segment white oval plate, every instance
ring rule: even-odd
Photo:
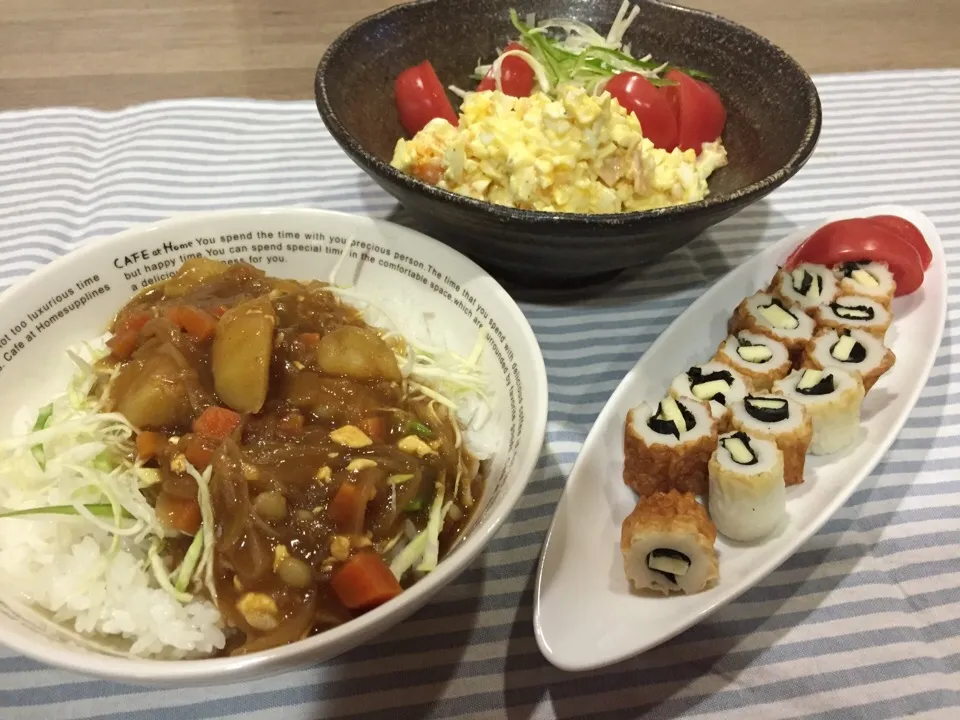
[[[946,313],[947,284],[943,247],[932,222],[917,210],[889,204],[833,216],[825,220],[889,213],[909,219],[922,231],[934,255],[921,290],[893,301],[894,321],[886,339],[898,357],[894,368],[877,383],[863,405],[861,440],[847,451],[827,458],[808,457],[804,484],[788,488],[788,523],[774,537],[754,545],[739,544],[717,537],[721,581],[712,589],[691,596],[647,597],[632,593],[625,578],[619,544],[621,523],[638,499],[622,482],[624,420],[628,409],[642,401],[656,402],[665,392],[672,378],[686,367],[708,359],[725,336],[726,320],[740,301],[767,284],[781,261],[816,227],[800,229],[729,273],[701,296],[665,330],[622,381],[598,417],[575,464],[554,516],[540,559],[535,596],[534,624],[537,641],[543,655],[558,668],[575,672],[605,666],[646,651],[694,625],[763,579],[817,532],[876,466],[903,426],[929,376],[942,336]]]

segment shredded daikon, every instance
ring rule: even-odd
[[[478,62],[473,75],[479,80],[492,71],[497,90],[502,90],[502,64],[505,58],[513,56],[522,58],[533,69],[540,91],[547,93],[562,84],[576,84],[595,94],[601,94],[609,78],[621,72],[634,72],[647,78],[655,85],[672,84],[662,78],[662,74],[673,66],[667,63],[655,62],[649,54],[638,58],[631,55],[630,43],[624,43],[624,36],[640,15],[640,8],[631,4],[628,0],[623,1],[605,37],[584,22],[569,17],[550,17],[537,22],[534,14],[528,14],[523,22],[514,9],[510,11],[510,19],[519,34],[519,41],[526,50],[499,51],[495,60],[488,64]],[[695,70],[683,69],[690,75],[702,78],[706,75]]]

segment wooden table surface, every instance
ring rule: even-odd
[[[354,21],[393,4],[384,0],[93,0],[0,0],[0,109],[58,105],[77,105],[112,108],[156,99],[205,96],[240,96],[283,99],[311,98],[314,68],[327,44]],[[956,34],[960,21],[960,0],[686,0],[685,4],[723,14],[767,36],[797,58],[812,73],[877,69],[960,66],[960,46]]]

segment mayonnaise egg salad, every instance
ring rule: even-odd
[[[698,201],[709,193],[708,178],[728,161],[721,135],[727,117],[722,101],[701,73],[656,61],[650,56],[634,57],[622,37],[640,13],[625,0],[605,38],[582,22],[567,18],[520,19],[514,10],[509,16],[520,37],[507,45],[490,64],[478,64],[474,75],[480,82],[472,92],[452,86],[448,89],[463,100],[457,114],[429,60],[406,70],[395,79],[395,98],[400,120],[409,137],[397,141],[391,165],[429,184],[490,203],[530,210],[594,214],[640,211]]]

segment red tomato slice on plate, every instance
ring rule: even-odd
[[[522,58],[515,56],[510,56],[503,59],[500,69],[501,73],[501,89],[504,94],[515,97],[527,97],[531,94],[534,83],[534,72],[531,66]],[[492,67],[477,87],[477,92],[495,90],[496,84]],[[528,52],[526,47],[517,42],[510,42],[503,52],[514,51]]]
[[[420,64],[404,70],[395,80],[395,101],[401,123],[408,134],[412,137],[434,118],[443,118],[456,127],[457,117],[442,85],[431,63],[427,60]]]
[[[901,239],[913,246],[920,256],[924,271],[928,268],[932,261],[932,252],[927,244],[923,235],[915,225],[902,217],[891,215],[880,215],[867,218],[871,222],[878,224],[897,233]]]
[[[660,92],[673,110],[677,125],[677,145],[682,150],[692,149],[699,155],[703,143],[716,141],[721,135],[726,121],[726,111],[721,99],[714,89],[706,83],[699,81],[676,69],[671,69],[663,77],[675,84],[660,88]]]
[[[628,112],[632,112],[640,122],[644,136],[650,139],[656,147],[671,151],[677,144],[677,122],[670,106],[665,98],[648,79],[639,74],[631,72],[622,72],[609,79],[605,88]]]
[[[865,218],[853,218],[828,223],[813,233],[794,251],[784,264],[785,269],[791,269],[798,264],[806,262],[832,267],[847,262],[874,261],[886,264],[896,280],[896,296],[909,295],[923,284],[924,272],[920,256],[912,245],[904,241],[894,232]]]

